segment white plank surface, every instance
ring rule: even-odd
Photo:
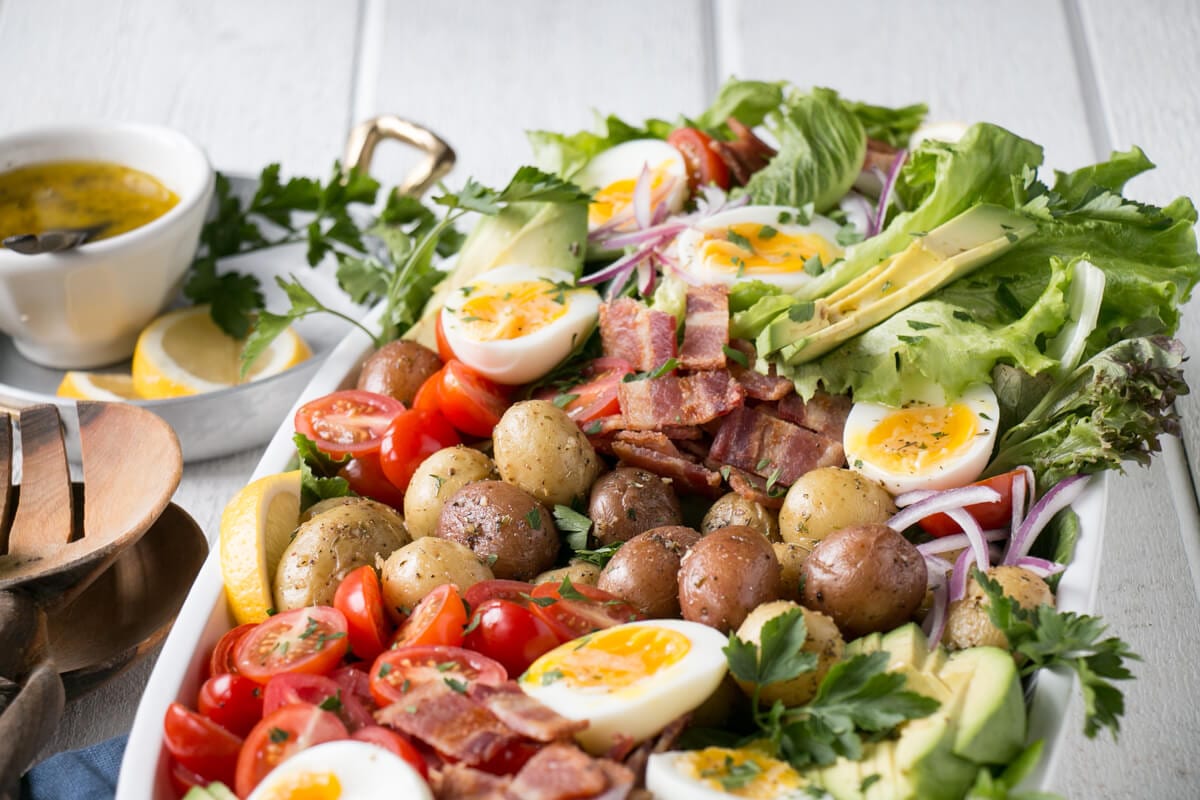
[[[523,128],[570,130],[590,125],[592,107],[636,119],[701,109],[720,80],[730,74],[836,87],[846,96],[884,103],[928,102],[934,119],[990,119],[1044,144],[1050,164],[1071,168],[1136,141],[1162,168],[1135,188],[1157,201],[1200,187],[1200,168],[1191,143],[1200,122],[1199,6],[1184,0],[1131,4],[1113,0],[987,2],[789,2],[785,0],[683,0],[667,4],[623,0],[603,5],[536,0],[422,3],[415,0],[215,0],[204,5],[177,0],[135,0],[90,4],[60,0],[0,0],[0,78],[26,101],[0,105],[0,133],[48,122],[97,117],[164,122],[197,137],[220,169],[247,172],[279,159],[290,172],[323,173],[340,151],[348,123],[374,113],[396,112],[432,126],[455,146],[461,158],[451,186],[472,175],[497,184],[528,157]],[[1200,638],[1195,636],[1198,608],[1185,556],[1200,539],[1185,464],[1170,458],[1113,483],[1098,611],[1147,658],[1127,692],[1128,710],[1121,744],[1083,739],[1079,703],[1072,710],[1070,740],[1054,788],[1073,798],[1195,797],[1200,759]],[[51,749],[83,746],[127,729],[151,664],[147,661],[107,688],[71,706]],[[176,499],[214,536],[221,507],[249,476],[258,454],[188,466]],[[1199,396],[1182,403],[1188,452],[1200,456]],[[381,149],[375,174],[392,181],[413,160],[396,149]],[[1200,319],[1189,318],[1182,335],[1193,353],[1200,352]]]

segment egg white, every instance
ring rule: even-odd
[[[646,787],[657,800],[671,800],[686,798],[693,800],[728,800],[732,798],[753,798],[757,800],[799,800],[812,797],[804,788],[805,782],[788,763],[760,755],[754,758],[754,765],[762,771],[747,782],[741,784],[736,791],[725,791],[720,785],[720,776],[731,774],[720,763],[727,757],[734,766],[743,764],[748,751],[719,748],[708,748],[702,751],[675,751],[652,754],[649,758],[646,771]],[[708,777],[700,774],[710,769],[713,774]]]
[[[730,226],[745,223],[752,223],[776,229],[777,236],[788,237],[814,235],[822,238],[835,257],[841,257],[845,251],[836,243],[840,227],[826,216],[814,215],[808,223],[784,222],[779,220],[794,218],[797,209],[781,206],[744,206],[716,214],[703,220],[680,234],[676,242],[676,251],[682,271],[704,284],[720,284],[731,286],[740,281],[759,280],[776,285],[788,292],[803,288],[815,277],[803,269],[804,258],[798,258],[781,264],[778,271],[750,271],[740,276],[726,265],[716,263],[702,252],[705,242],[713,238],[724,238]]]
[[[935,440],[913,448],[914,462],[909,469],[897,469],[881,461],[867,444],[867,436],[888,418],[902,410],[874,403],[862,402],[854,403],[845,425],[843,443],[847,461],[851,468],[880,483],[895,495],[919,489],[942,490],[959,487],[975,481],[987,466],[996,440],[999,409],[996,397],[991,388],[985,385],[977,385],[967,390],[954,404],[961,403],[974,415],[976,433],[952,453],[938,447]],[[947,405],[941,396],[927,399],[925,403],[909,403],[906,408],[925,406],[936,409]],[[898,447],[904,444],[897,442],[892,445]]]
[[[681,154],[672,146],[661,140],[653,139],[639,139],[622,143],[599,153],[571,179],[588,192],[595,192],[620,181],[637,181],[643,170],[648,167],[651,171],[662,169],[664,177],[672,181],[672,185],[664,200],[672,213],[680,211],[688,198],[688,186],[686,165]],[[631,224],[620,228],[633,229]],[[619,207],[613,213],[620,213]],[[589,222],[590,227],[597,227]]]
[[[641,741],[654,735],[675,719],[699,706],[716,690],[726,673],[727,663],[722,649],[728,642],[714,627],[681,620],[650,620],[630,623],[612,628],[566,643],[539,658],[519,680],[522,690],[567,718],[588,721],[588,727],[577,735],[578,742],[591,753],[602,754],[612,746],[619,734]],[[626,632],[642,628],[664,629],[682,634],[689,641],[689,649],[679,660],[635,680],[628,686],[581,686],[567,678],[545,680],[541,677],[555,670],[603,652],[591,644],[611,631]]]
[[[457,358],[477,372],[498,383],[515,385],[527,383],[545,375],[566,357],[590,333],[598,318],[600,299],[596,291],[588,287],[576,287],[574,276],[565,271],[551,268],[520,265],[510,265],[496,268],[480,275],[461,291],[449,298],[442,310],[442,323],[447,342]],[[464,319],[463,304],[480,285],[487,284],[498,287],[532,281],[546,281],[552,284],[565,284],[575,287],[562,291],[566,311],[560,317],[527,334],[511,339],[483,340],[474,337]]]
[[[288,791],[304,787],[305,775],[318,779],[326,775],[334,775],[341,786],[340,798],[360,800],[389,800],[394,797],[409,800],[434,800],[430,788],[418,772],[402,759],[391,752],[376,745],[352,740],[341,740],[320,744],[300,751],[279,765],[264,778],[249,796],[247,800],[273,800],[291,796]]]

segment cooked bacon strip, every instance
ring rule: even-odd
[[[731,347],[746,355],[748,366],[744,367],[733,359],[729,359],[728,369],[750,398],[766,401],[777,401],[793,393],[794,385],[791,380],[775,375],[775,364],[770,365],[768,374],[764,375],[753,368],[757,355],[753,343],[743,339],[735,339],[730,342]]]
[[[508,681],[498,686],[492,686],[476,683],[469,690],[470,698],[480,703],[511,730],[526,737],[543,742],[549,742],[569,737],[587,727],[587,721],[567,719],[523,692],[515,681]]]
[[[844,453],[841,443],[754,409],[743,407],[731,413],[725,420],[710,449],[710,457],[712,461],[734,466],[768,479],[772,485],[789,486],[802,475],[818,467],[837,466],[844,462]]]
[[[376,712],[376,718],[381,724],[390,726],[424,742],[443,754],[468,765],[484,763],[496,755],[508,744],[519,737],[483,706],[439,681],[432,681],[414,686],[403,700],[392,704]]]
[[[677,355],[676,318],[670,313],[650,309],[632,298],[625,297],[600,306],[599,321],[603,350],[607,356],[623,359],[640,371],[653,371]]]
[[[805,401],[798,395],[787,396],[778,403],[777,416],[837,441],[842,441],[845,423],[851,409],[852,401],[847,395],[832,395],[819,390],[810,400]]]
[[[649,449],[670,457],[679,457],[681,454],[675,443],[663,432],[653,431],[638,431],[627,430],[616,433],[615,440]]]
[[[663,427],[662,432],[668,437],[673,440],[680,441],[692,441],[702,439],[705,435],[703,430],[697,426],[668,425]]]
[[[623,383],[618,386],[618,398],[627,429],[634,430],[661,430],[666,426],[701,425],[728,413],[742,404],[746,393],[726,369],[693,373],[683,377],[672,375]]]
[[[733,467],[728,468],[728,481],[730,488],[740,496],[757,503],[766,508],[778,510],[783,506],[785,493],[778,489],[768,490],[766,486],[766,480],[755,474]]]
[[[687,292],[683,342],[679,352],[679,367],[689,370],[710,370],[721,369],[726,366],[724,347],[729,342],[729,320],[728,289],[722,285],[688,287]]]
[[[528,761],[517,774],[510,788],[511,794],[524,800],[573,800],[577,798],[592,798],[609,788],[609,779],[599,761],[592,758],[573,745],[553,744],[543,748]]]
[[[433,771],[430,776],[431,787],[437,800],[510,800],[511,795],[506,791],[512,779],[494,775],[457,764],[450,764],[439,770]]]
[[[731,141],[713,140],[711,147],[729,168],[737,185],[745,185],[753,174],[764,167],[777,152],[755,135],[751,129],[736,119],[732,117],[725,122],[736,137]]]
[[[676,450],[677,455],[671,455],[649,447],[617,438],[612,442],[611,449],[625,464],[644,469],[672,480],[681,491],[704,495],[715,499],[720,496],[722,479],[719,473],[708,469]]]

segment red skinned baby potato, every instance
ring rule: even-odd
[[[597,587],[627,601],[647,618],[676,618],[681,616],[677,581],[681,561],[686,551],[701,539],[699,532],[687,527],[674,525],[655,528],[635,536],[624,544],[611,559],[600,574]]]
[[[523,490],[503,481],[479,481],[465,486],[452,496],[442,509],[435,535],[464,545],[490,566],[495,578],[528,580],[554,565],[560,546],[560,538],[551,516],[544,506]]]
[[[917,548],[900,534],[886,525],[864,524],[841,529],[824,538],[813,550],[802,565],[803,605],[831,616],[847,640],[874,632],[888,631],[908,621],[925,597],[927,578],[925,562]]]
[[[388,343],[374,352],[364,362],[360,371],[356,388],[389,396],[401,402],[411,409],[417,391],[425,381],[442,367],[442,362],[438,355],[428,348],[415,342],[403,340],[397,340]]]
[[[686,620],[704,623],[725,632],[736,629],[753,609],[764,602],[779,599],[781,595],[781,567],[770,542],[758,531],[748,527],[732,526],[715,531],[702,538],[686,552],[682,559],[677,582],[682,616]]]

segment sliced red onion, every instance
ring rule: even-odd
[[[697,286],[702,284],[699,281],[682,269],[675,258],[660,250],[654,253],[654,260],[662,267],[664,271],[670,271],[672,275],[690,286]]]
[[[1054,515],[1074,502],[1087,486],[1087,475],[1075,475],[1062,480],[1048,491],[1032,508],[1018,530],[1014,532],[1002,562],[1005,565],[1012,565],[1027,556],[1037,537]]]
[[[1026,487],[1026,477],[1022,472],[1013,477],[1011,486],[1012,510],[1010,529],[1017,532],[1024,518],[1025,506],[1027,496]]]
[[[890,519],[887,524],[897,531],[902,531],[926,517],[976,504],[1000,502],[1001,498],[1000,494],[989,487],[972,485],[937,493],[912,504],[899,512]]]
[[[621,249],[631,246],[635,247],[650,243],[660,244],[672,239],[688,227],[687,223],[676,220],[672,222],[653,225],[644,229],[627,232],[621,232],[604,238],[603,242],[605,246],[614,249]]]
[[[926,566],[927,576],[927,586],[945,585],[947,581],[947,575],[952,565],[944,559],[934,555],[922,554]]]
[[[1016,561],[1015,566],[1025,569],[1035,574],[1044,579],[1063,571],[1065,567],[1058,563],[1037,557],[1025,556]]]
[[[938,494],[937,491],[925,489],[918,489],[900,494],[893,499],[898,508],[904,508],[915,503]]]
[[[639,261],[649,256],[650,251],[636,251],[627,254],[601,269],[582,277],[577,281],[581,285],[595,285],[615,277],[623,272],[631,271]]]
[[[595,241],[603,239],[633,219],[633,211],[631,207],[627,207],[612,215],[608,221],[592,230],[588,235],[589,240]]]
[[[960,528],[967,537],[970,543],[970,549],[974,553],[977,567],[982,571],[986,572],[990,565],[990,559],[987,545],[984,540],[982,530],[978,523],[970,513],[962,508],[949,510],[945,512]]]
[[[882,231],[886,216],[887,210],[891,203],[891,198],[897,178],[903,165],[907,158],[908,153],[907,149],[900,149],[897,153],[884,180],[876,212],[867,233],[868,238],[876,235]]]
[[[924,555],[934,555],[957,550],[971,545],[966,533],[958,533],[922,543],[916,547]],[[1005,541],[1009,536],[1009,531],[1001,529],[996,529],[983,532],[983,539],[989,543]]]
[[[632,197],[633,214],[639,228],[646,228],[651,225],[652,215],[652,205],[651,188],[652,174],[648,164],[643,164],[643,168],[636,182]]]
[[[965,548],[955,560],[949,584],[949,602],[953,603],[965,596],[967,582],[970,572],[970,563],[972,552],[970,548]]]
[[[949,594],[945,583],[934,587],[933,605],[924,622],[923,629],[927,635],[930,649],[936,647],[943,635],[948,614]]]
[[[657,272],[655,268],[653,258],[648,258],[638,263],[637,267],[638,281],[638,290],[643,297],[649,297],[655,286]]]

